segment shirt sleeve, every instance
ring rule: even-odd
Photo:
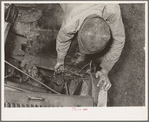
[[[74,35],[77,31],[78,21],[72,21],[68,20],[66,21],[64,20],[62,25],[59,31],[56,41],[57,58],[57,61],[60,62],[64,62],[65,58],[65,57],[67,54],[67,52],[70,46],[71,42],[71,40],[74,36]]]
[[[104,69],[108,71],[109,72],[112,68],[114,65],[118,60],[120,56],[125,43],[125,35],[124,26],[122,20],[120,9],[120,7],[118,7],[118,9],[115,14],[114,14],[107,19],[111,30],[113,41],[112,45],[111,43],[111,48],[109,50],[104,56],[103,58],[100,66]]]

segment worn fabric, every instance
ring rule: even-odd
[[[62,62],[64,62],[65,57],[69,48],[71,43],[71,39],[73,38],[75,33],[79,30],[85,18],[89,16],[90,15],[95,14],[103,18],[109,25],[111,30],[113,41],[113,42],[109,51],[105,54],[101,63],[101,66],[102,68],[108,70],[106,71],[110,71],[113,66],[118,60],[124,46],[125,41],[125,37],[124,26],[122,20],[120,8],[118,4],[105,4],[81,3],[75,4],[71,3],[67,4],[63,3],[65,4],[61,4],[61,6],[65,14],[65,16],[61,27],[58,34],[56,42],[57,56],[57,61]]]
[[[79,49],[80,53],[85,54],[92,54],[102,51],[105,47],[109,41],[111,36],[110,31],[110,29],[107,23],[100,17],[94,14],[95,15],[91,15],[86,18],[80,28],[78,32],[77,38],[78,36],[78,41]]]

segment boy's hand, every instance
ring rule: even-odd
[[[106,91],[110,89],[111,85],[111,83],[108,76],[108,72],[106,70],[102,69],[101,71],[97,71],[96,76],[96,78],[100,78],[99,79],[97,86],[98,88],[101,82],[103,82],[102,90],[103,89]]]
[[[56,73],[59,73],[64,72],[64,63],[63,62],[61,63],[62,62],[57,62],[54,68]]]

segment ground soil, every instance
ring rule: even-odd
[[[126,41],[124,49],[120,58],[111,71],[109,75],[110,79],[112,83],[112,86],[108,93],[108,106],[141,106],[145,105],[145,97],[146,99],[145,92],[145,52],[144,48],[145,44],[145,5],[143,4],[120,4],[126,34]]]

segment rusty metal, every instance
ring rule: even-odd
[[[5,11],[5,27],[6,25],[4,36],[4,41],[6,41],[7,36],[11,26],[16,20],[18,15],[18,11],[19,12],[17,8],[14,4],[11,4]]]
[[[71,75],[80,77],[81,78],[86,74],[79,74],[79,73],[68,70],[67,71],[65,68],[64,73],[72,74]],[[54,71],[54,67],[53,69],[51,67],[51,71],[52,70]],[[55,76],[55,71],[54,74]]]
[[[69,92],[68,87],[66,81],[64,84],[65,86],[67,96],[68,94],[69,96]]]
[[[11,106],[9,107],[13,106],[14,108],[16,103],[20,104],[20,107],[22,104],[28,107],[34,107],[38,106],[41,107],[39,106],[48,107],[78,107],[82,106],[83,108],[83,106],[88,107],[86,106],[90,107],[93,106],[93,98],[89,96],[88,97],[86,96],[78,96],[62,95],[55,94],[39,93],[31,93],[19,92],[15,92],[5,91],[4,93],[5,97],[4,102],[6,106],[6,103],[10,103],[9,105],[7,106]],[[29,100],[28,97],[29,95],[34,100]],[[39,98],[38,99],[34,99],[35,98]],[[13,104],[13,105],[11,105],[10,104],[12,104],[13,103],[15,103]]]
[[[30,91],[20,88],[13,86],[5,84],[4,85],[4,86],[10,88],[21,91],[25,92],[29,93],[27,92],[33,92],[31,91]]]
[[[65,79],[65,75],[64,73],[63,78],[66,91],[66,94],[69,95],[69,91],[66,80]]]
[[[54,89],[58,92],[62,93],[63,90],[65,85],[64,82],[63,74],[61,73],[62,74],[58,74],[54,73],[53,79],[51,83],[53,84],[52,87],[53,85],[53,89]]]
[[[36,105],[32,104],[31,105],[27,104],[23,104],[15,103],[5,102],[4,105],[4,107],[8,108],[13,107],[41,107],[43,106],[39,106],[35,104]]]
[[[10,32],[9,33],[7,39],[6,38],[5,50],[11,54],[12,55],[16,55],[21,56],[25,55],[25,51],[22,50],[22,45],[26,45],[27,43],[27,39],[21,36],[14,34]]]
[[[75,72],[68,70],[63,70],[67,73],[71,73],[69,74],[74,75],[82,78],[84,75],[85,74],[79,74],[76,72]]]
[[[7,36],[11,26],[11,23],[6,23],[5,22],[6,26],[4,34],[4,39],[6,43]]]
[[[35,92],[48,93],[49,93],[51,92],[47,89],[40,88],[38,87],[32,86],[26,83],[10,82],[12,81],[6,80],[6,85],[10,85],[8,87],[10,86],[11,87],[19,88],[25,90]]]
[[[42,10],[35,8],[36,7],[31,8],[25,7],[25,9],[23,9],[19,7],[19,12],[18,17],[16,21],[23,22],[33,22],[38,20],[38,18],[39,20],[42,15]]]
[[[21,70],[9,63],[10,62],[5,61],[5,63],[6,63],[19,71],[24,74],[31,78],[45,87],[51,91],[57,94],[61,94],[60,93],[54,90],[48,86],[41,82],[37,80],[31,76],[26,73],[25,73]]]
[[[16,20],[18,16],[19,11],[17,7],[13,4],[11,4],[5,11],[5,21],[13,24]]]
[[[83,82],[84,81],[80,81],[73,95],[80,95]]]
[[[33,97],[28,95],[28,100],[34,100],[45,101],[45,99],[41,97]]]

